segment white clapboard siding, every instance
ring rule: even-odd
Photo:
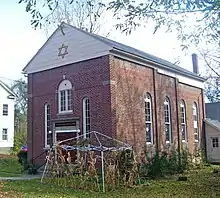
[[[9,148],[13,147],[14,141],[14,99],[9,99],[8,96],[12,94],[7,91],[2,85],[0,81],[0,151],[1,153],[1,148]],[[2,137],[2,133],[3,129],[7,129],[8,136],[8,140],[3,140]],[[3,104],[7,104],[8,106],[8,115],[6,116],[3,115]]]
[[[76,62],[102,56],[108,54],[111,47],[86,33],[68,25],[64,24],[63,29],[65,35],[63,35],[59,27],[52,35],[44,45],[37,53],[27,65],[23,71],[26,73],[32,73],[49,69]],[[63,58],[60,56],[58,56],[59,50],[62,44],[63,44],[68,46],[68,54]]]

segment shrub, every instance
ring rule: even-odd
[[[18,162],[22,165],[24,170],[27,170],[29,166],[28,163],[27,155],[27,151],[20,150],[17,155],[18,157]]]
[[[139,165],[139,171],[140,177],[151,177],[149,178],[163,177],[167,175],[173,174],[185,171],[189,168],[189,154],[188,150],[184,149],[182,149],[180,157],[178,152],[174,147],[170,152],[169,154],[165,152],[156,152],[154,156],[152,158],[148,158],[147,162]]]
[[[162,152],[160,156],[160,154],[158,151],[148,165],[148,173],[147,175],[152,178],[159,177],[163,177],[168,171],[168,163],[169,163],[167,158],[167,154],[166,152]]]
[[[22,145],[26,145],[27,141],[27,133],[25,132],[16,132],[14,138],[14,146],[11,150],[11,154],[17,154],[19,152]]]
[[[120,151],[119,160],[119,170],[120,180],[124,182],[124,184],[126,184],[133,185],[137,180],[137,164],[135,158],[136,157],[133,151],[128,149],[121,152]]]

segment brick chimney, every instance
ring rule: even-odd
[[[193,71],[195,74],[199,74],[198,62],[198,58],[197,54],[193,53],[192,56],[193,70]]]

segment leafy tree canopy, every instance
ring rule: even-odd
[[[117,0],[111,2],[109,8],[114,10],[115,15],[120,19],[117,27],[129,34],[134,28],[135,28],[143,23],[143,21],[147,22],[150,20],[155,23],[154,33],[163,26],[167,31],[172,31],[177,30],[179,34],[178,38],[182,41],[183,44],[182,47],[187,47],[187,44],[198,44],[205,41],[209,43],[215,43],[219,40],[220,32],[220,0],[144,0],[140,4],[130,0]]]
[[[133,30],[139,26],[145,24],[150,20],[155,22],[155,27],[153,33],[157,32],[158,29],[163,26],[169,31],[177,30],[179,34],[179,39],[186,43],[190,44],[193,42],[197,44],[205,39],[206,42],[215,42],[219,39],[220,33],[220,0],[136,0],[138,1],[130,0],[113,0],[113,1],[106,3],[106,8],[113,11],[115,16],[118,20],[116,27],[128,34]],[[26,11],[32,15],[32,19],[31,24],[36,28],[42,25],[43,20],[50,21],[50,16],[59,5],[59,0],[44,0],[40,1],[34,0],[20,0],[19,3],[24,3],[26,7]],[[71,4],[79,1],[75,0],[65,0]],[[193,20],[189,23],[188,18]],[[88,4],[93,2],[88,0]],[[182,46],[186,48],[186,45]]]
[[[27,84],[24,79],[21,79],[14,81],[12,85],[11,86],[12,91],[15,93],[17,97],[16,96],[15,107],[15,117],[22,114],[23,115],[27,115],[27,102],[28,98],[27,89]]]

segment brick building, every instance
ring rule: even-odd
[[[44,148],[48,147],[50,140],[56,141],[77,135],[77,129],[81,130],[79,134],[84,134],[88,131],[94,130],[117,138],[131,144],[139,155],[145,148],[158,149],[162,150],[174,144],[179,148],[182,142],[192,151],[204,139],[203,128],[204,111],[203,86],[204,79],[198,75],[197,60],[194,54],[194,72],[190,72],[169,62],[138,50],[99,36],[81,30],[63,23],[53,34],[22,71],[28,76],[28,142],[29,158],[35,157],[43,152]]]

